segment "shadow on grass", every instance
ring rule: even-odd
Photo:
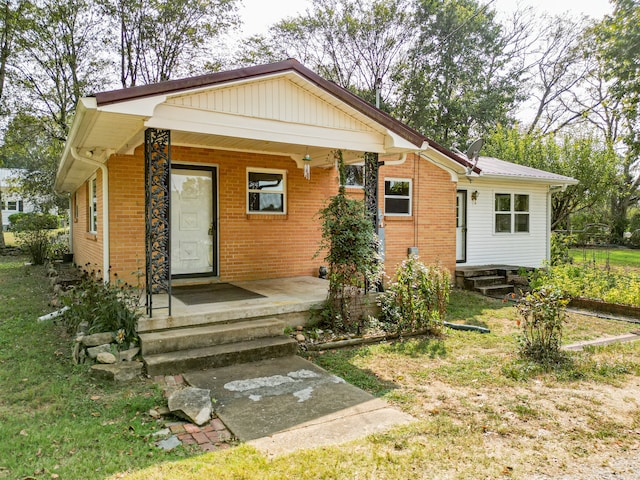
[[[448,322],[478,326],[489,328],[485,320],[487,313],[494,317],[496,312],[504,308],[507,309],[511,307],[512,303],[484,296],[477,293],[463,290],[455,289],[451,291],[446,318]]]
[[[377,397],[380,397],[393,390],[399,388],[395,383],[380,379],[374,372],[369,369],[359,367],[354,364],[355,358],[368,356],[371,354],[368,348],[355,348],[335,350],[322,352],[308,352],[307,358],[326,370],[342,378],[349,383]]]

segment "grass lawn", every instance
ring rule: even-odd
[[[594,263],[599,266],[605,267],[608,261],[610,266],[613,267],[632,271],[640,273],[640,249],[626,249],[612,248],[608,249],[600,248],[571,248],[570,253],[575,263],[580,263],[589,262]]]
[[[553,477],[569,474],[597,479],[602,469],[628,458],[639,460],[640,440],[640,342],[602,347],[572,356],[572,364],[544,373],[534,365],[516,359],[516,316],[512,305],[465,292],[453,292],[449,320],[490,327],[490,335],[450,330],[441,338],[416,338],[397,342],[314,354],[311,360],[416,417],[414,424],[335,447],[320,448],[268,459],[246,444],[225,451],[203,454],[181,448],[169,454],[154,449],[148,436],[160,427],[144,413],[163,401],[152,383],[141,381],[121,387],[92,382],[85,366],[72,366],[70,358],[71,340],[50,323],[36,323],[36,317],[46,310],[47,289],[40,268],[24,268],[19,260],[0,258],[0,401],[0,478],[126,479],[312,479],[529,478],[538,472]],[[569,342],[636,331],[638,326],[588,317],[569,315],[564,342]]]

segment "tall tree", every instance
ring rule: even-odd
[[[483,149],[483,154],[563,175],[576,178],[580,183],[567,187],[566,191],[554,193],[552,200],[552,229],[567,228],[570,224],[570,216],[576,213],[595,209],[604,204],[611,194],[614,182],[617,157],[611,146],[594,136],[556,135],[523,132],[518,127],[507,128],[499,127],[490,135]]]
[[[116,41],[120,66],[120,80],[122,88],[168,80],[178,73],[183,73],[196,68],[196,60],[203,52],[211,50],[213,40],[237,23],[236,9],[237,0],[102,0],[102,5],[115,24],[119,37]]]
[[[496,19],[494,11],[474,0],[453,0],[447,1],[419,0],[414,23],[418,30],[417,42],[410,55],[407,77],[402,87],[401,100],[397,113],[409,124],[444,144],[465,146],[470,137],[483,135],[499,122],[505,124],[510,123],[510,114],[516,102],[521,68],[510,63],[513,45],[512,37]]]
[[[612,0],[614,7],[613,14],[607,16],[595,29],[598,42],[598,53],[606,77],[611,83],[610,91],[614,100],[619,102],[621,118],[625,135],[623,139],[625,150],[617,185],[618,194],[613,197],[611,203],[611,212],[614,222],[613,236],[620,241],[627,225],[627,213],[630,206],[637,202],[639,198],[640,176],[637,171],[640,166],[640,0]]]
[[[411,28],[412,7],[408,0],[313,0],[311,9],[304,14],[281,21],[272,27],[267,37],[252,37],[244,42],[242,50],[236,58],[236,62],[243,65],[264,61],[275,61],[293,57],[299,60],[326,78],[361,95],[374,103],[377,78],[382,80],[383,99],[393,96],[395,83],[393,77],[404,60],[413,35]]]

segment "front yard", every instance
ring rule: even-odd
[[[71,339],[50,323],[37,323],[36,317],[51,310],[47,305],[48,289],[42,268],[22,266],[23,259],[0,258],[0,470],[0,478],[76,479],[85,478],[173,479],[219,478],[224,479],[295,479],[544,478],[572,475],[576,478],[598,478],[616,471],[619,478],[638,478],[640,454],[640,342],[594,348],[573,355],[573,363],[548,373],[518,359],[515,353],[516,315],[513,305],[456,290],[452,293],[448,321],[466,323],[490,327],[491,334],[447,330],[443,339],[419,338],[358,348],[314,353],[310,358],[318,364],[418,418],[414,424],[340,446],[305,451],[269,459],[244,444],[226,451],[204,454],[181,447],[169,454],[156,449],[150,435],[162,427],[145,413],[163,402],[160,391],[149,381],[142,380],[123,386],[102,385],[89,378],[87,367],[71,365]],[[571,314],[566,325],[564,343],[637,331],[637,325]]]

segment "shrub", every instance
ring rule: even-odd
[[[20,230],[20,222],[31,222],[33,218],[38,218],[38,221],[42,229],[55,229],[59,227],[59,218],[57,215],[28,212],[29,213],[22,212],[16,213],[9,216],[10,227],[14,230]]]
[[[570,247],[574,240],[572,236],[554,231],[551,236],[550,249],[550,263],[552,266],[572,263],[572,257],[570,253]]]
[[[326,251],[324,259],[328,266],[329,292],[320,316],[324,325],[333,329],[359,332],[364,327],[366,319],[362,306],[368,286],[376,285],[381,276],[382,263],[377,252],[378,243],[373,224],[363,201],[348,198],[343,187],[345,182],[341,181],[339,191],[319,213],[322,231],[322,239],[319,251]],[[340,176],[344,181],[344,165],[341,151],[336,151],[336,158],[338,162]]]
[[[449,298],[450,288],[450,275],[447,270],[438,266],[425,266],[414,254],[401,263],[396,272],[396,281],[387,286],[386,290],[379,298],[379,303],[382,312],[380,321],[384,329],[396,333],[402,333],[426,330],[435,334],[441,331]]]
[[[36,265],[41,265],[48,259],[50,251],[49,230],[57,227],[57,217],[51,215],[41,214],[30,213],[22,215],[17,219],[13,229],[15,230],[16,241],[20,247],[29,254],[32,263]],[[55,219],[55,223],[52,222],[51,218]]]
[[[531,292],[520,300],[515,306],[520,318],[518,322],[521,328],[518,345],[519,355],[523,358],[533,360],[540,363],[550,365],[557,363],[564,358],[560,351],[563,330],[564,314],[567,300],[559,288],[545,286]]]
[[[137,320],[141,317],[140,304],[140,288],[132,286],[117,279],[114,283],[104,282],[100,279],[100,272],[90,272],[84,271],[80,284],[76,286],[63,297],[63,304],[69,308],[64,314],[62,318],[65,325],[70,332],[75,332],[80,324],[85,321],[89,324],[89,333],[110,332],[116,333],[116,340],[125,347],[136,341]]]

